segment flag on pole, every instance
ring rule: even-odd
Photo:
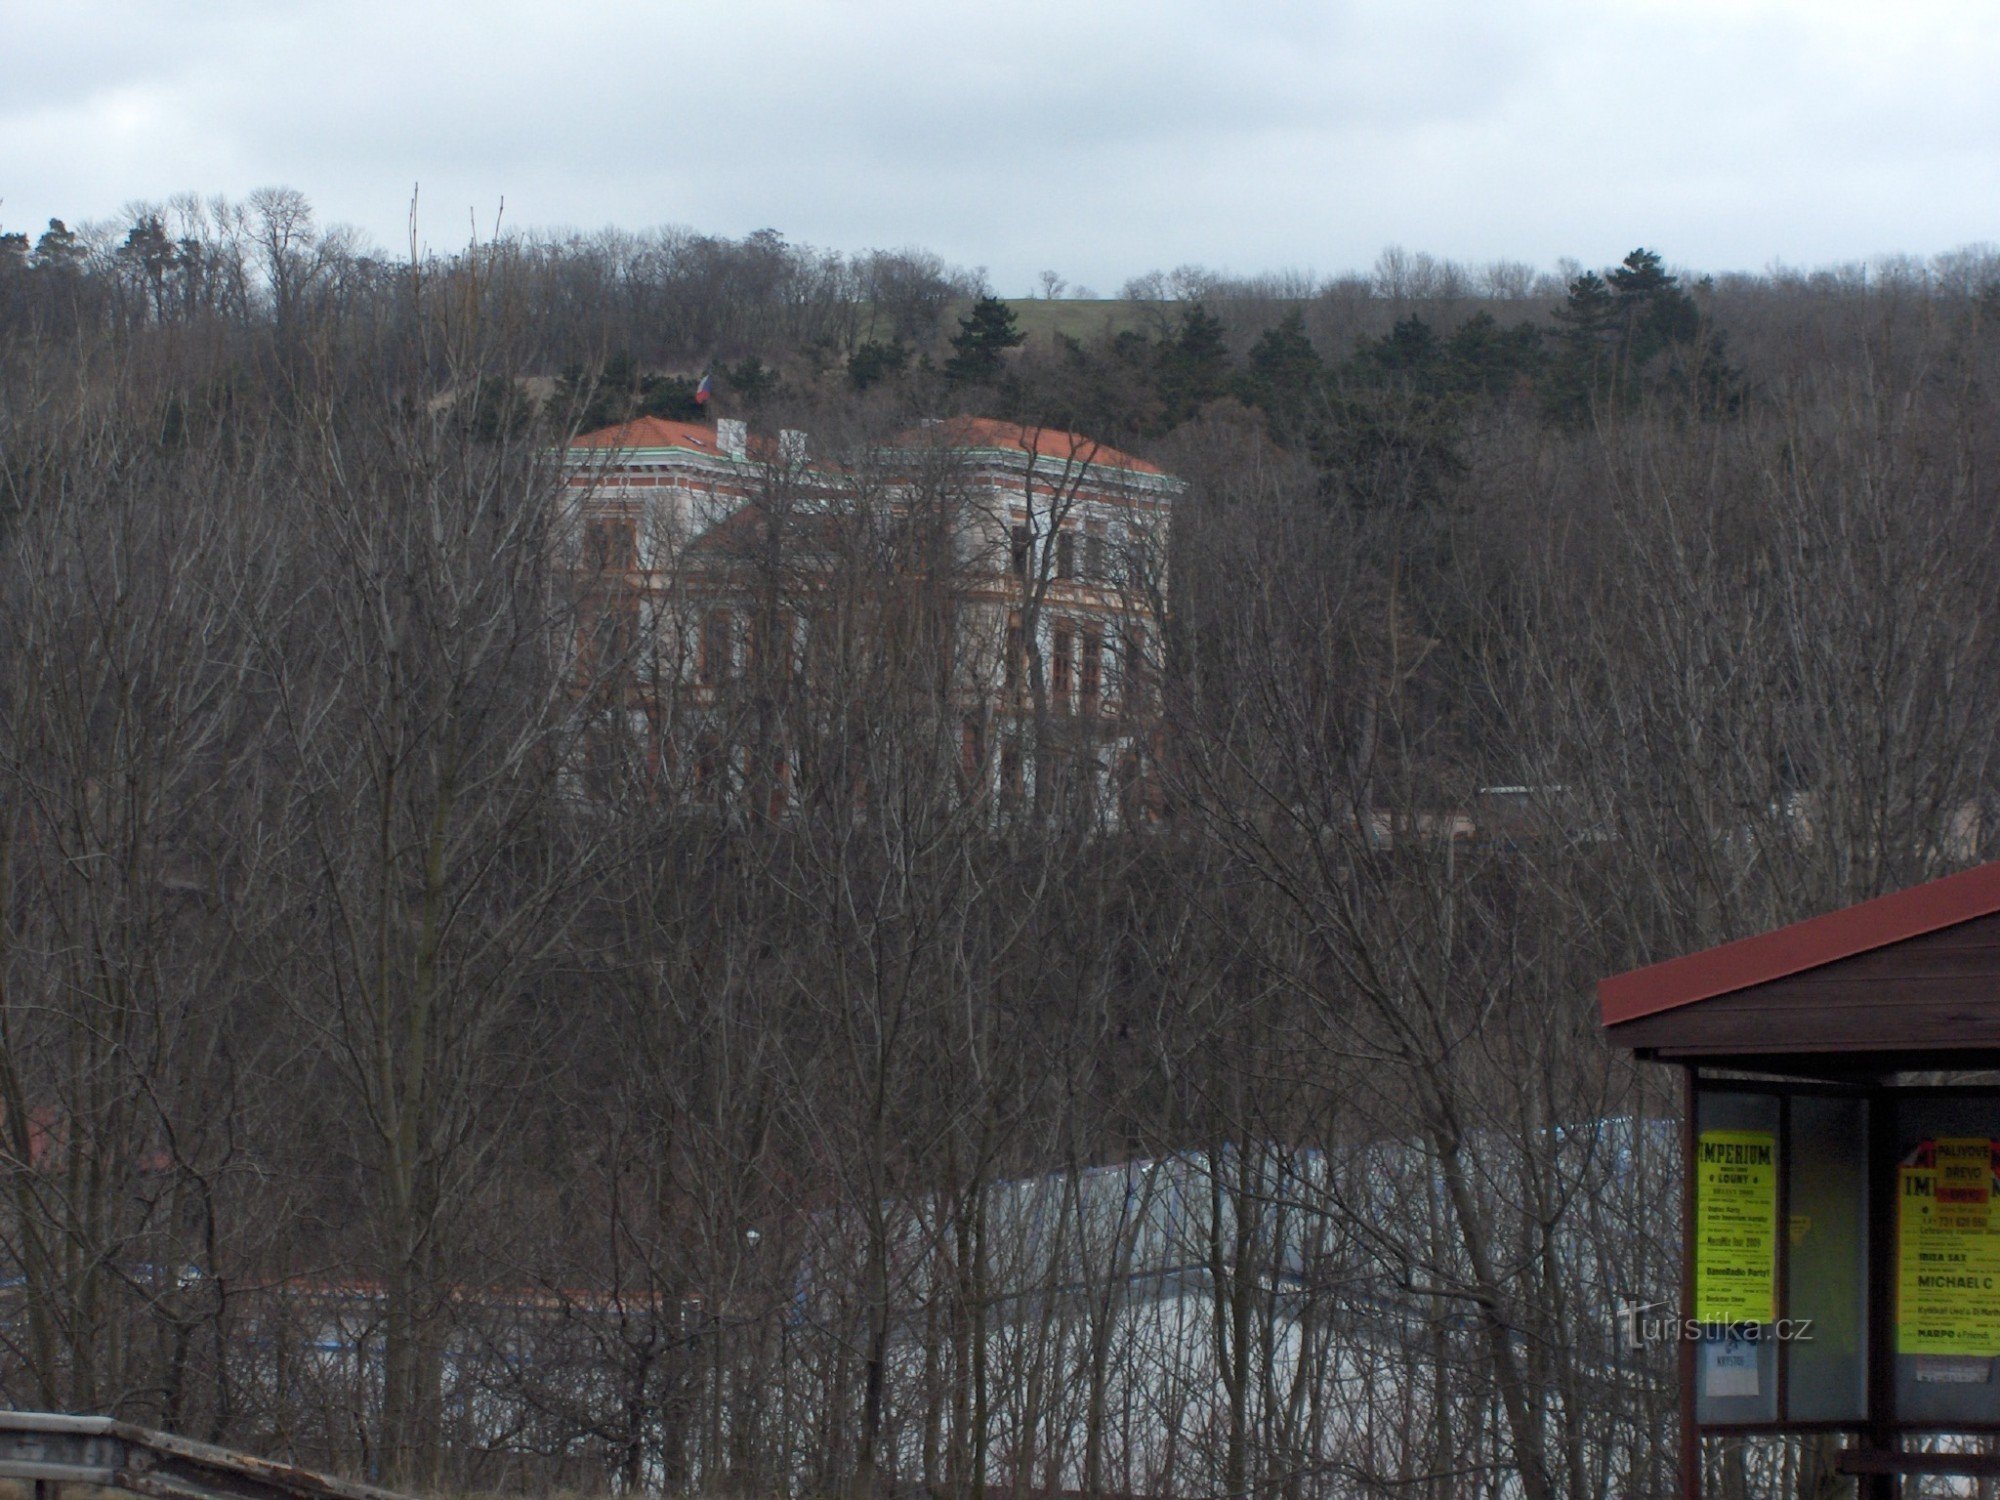
[[[705,373],[700,381],[694,394],[694,401],[699,405],[705,405],[709,400],[712,394],[712,376]]]

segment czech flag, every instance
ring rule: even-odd
[[[705,373],[698,385],[693,398],[698,405],[705,405],[709,400],[712,394],[712,376]]]

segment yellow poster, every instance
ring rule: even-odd
[[[1988,1139],[1944,1139],[1916,1152],[1914,1163],[1898,1168],[1898,1353],[1989,1357],[2000,1355],[2000,1218],[1993,1213],[1993,1145]]]
[[[1777,1155],[1775,1134],[1761,1130],[1708,1130],[1698,1135],[1696,1171],[1695,1318],[1702,1323],[1771,1323],[1775,1317],[1774,1294],[1777,1223]]]

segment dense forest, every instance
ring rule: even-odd
[[[1674,1292],[1677,1101],[1599,1038],[1598,977],[1943,874],[1997,852],[2000,254],[1730,277],[1681,272],[1645,248],[1604,269],[1467,268],[1393,250],[1355,277],[1140,275],[1113,301],[1002,302],[979,277],[917,250],[836,255],[761,234],[502,235],[449,255],[384,255],[275,191],[133,209],[119,224],[0,236],[0,1396],[19,1407],[100,1411],[412,1488],[771,1493],[1616,1496],[1665,1493],[1674,1462],[1672,1352],[1622,1348],[1614,1306]],[[1040,805],[1001,815],[967,795],[934,662],[867,648],[803,664],[845,755],[832,812],[771,816],[660,793],[639,770],[581,798],[572,772],[590,722],[565,658],[579,601],[553,524],[565,438],[640,413],[690,419],[720,414],[805,430],[870,504],[869,455],[915,420],[967,412],[1087,432],[1185,479],[1160,572],[1158,816],[1114,826]],[[1715,1444],[1716,1493],[1833,1494],[1822,1443]]]

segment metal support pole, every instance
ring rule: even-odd
[[[1868,1092],[1867,1243],[1867,1408],[1866,1443],[1878,1453],[1892,1453],[1899,1446],[1895,1427],[1894,1300],[1897,1127],[1893,1093],[1878,1086]],[[1858,1500],[1894,1500],[1898,1484],[1896,1475],[1884,1472],[1860,1476],[1857,1481]]]
[[[1696,1186],[1697,1178],[1696,1068],[1690,1064],[1682,1069],[1683,1234],[1680,1309],[1681,1335],[1676,1342],[1679,1390],[1679,1445],[1680,1495],[1683,1500],[1701,1500],[1702,1486],[1700,1435],[1696,1420],[1696,1341],[1686,1336],[1688,1323],[1695,1315]]]

